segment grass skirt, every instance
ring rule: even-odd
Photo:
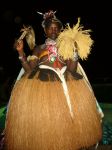
[[[7,150],[76,150],[83,147],[88,147],[93,145],[100,141],[102,136],[102,129],[100,119],[101,119],[98,113],[94,96],[89,89],[87,85],[84,80],[75,80],[69,74],[67,84],[72,106],[73,117],[71,117],[64,93],[63,88],[60,81],[42,81],[38,79],[37,80],[38,72],[35,78],[29,80],[26,75],[18,81],[14,87],[11,94],[10,102],[8,110],[7,115],[5,134],[5,144]]]

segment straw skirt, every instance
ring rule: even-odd
[[[61,82],[59,80],[49,81],[51,80],[45,81],[41,81],[38,77],[39,72],[33,79],[28,79],[27,76],[22,77],[16,84],[13,89],[11,95],[10,102],[7,114],[5,134],[5,142],[6,150],[75,150],[79,149],[83,147],[88,147],[93,145],[100,141],[102,136],[102,129],[99,115],[96,106],[95,98],[93,92],[92,94],[87,85],[83,79],[79,80],[75,80],[71,75],[68,75],[67,84],[71,105],[73,116],[71,116],[70,112]]]

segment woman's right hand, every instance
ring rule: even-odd
[[[14,48],[19,52],[23,52],[23,48],[24,46],[23,40],[18,40],[20,41],[16,40],[14,44]]]

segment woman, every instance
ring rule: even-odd
[[[102,136],[101,118],[98,112],[95,98],[94,94],[90,89],[85,81],[84,77],[78,72],[78,46],[76,41],[75,48],[73,54],[73,59],[68,58],[63,56],[58,50],[59,44],[57,40],[62,29],[62,24],[56,17],[53,11],[48,11],[50,12],[44,14],[44,21],[42,22],[47,38],[44,44],[39,46],[33,46],[32,56],[26,58],[25,54],[23,50],[23,41],[21,40],[18,41],[15,46],[19,54],[19,58],[25,71],[25,72],[19,81],[17,81],[12,91],[9,105],[7,115],[5,134],[5,144],[7,150],[46,150],[50,149],[55,150],[76,150],[84,147],[88,147],[93,145],[100,141]]]

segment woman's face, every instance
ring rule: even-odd
[[[45,29],[46,36],[51,39],[54,40],[56,39],[60,32],[60,30],[58,26],[59,25],[55,23],[51,23],[49,27]]]

